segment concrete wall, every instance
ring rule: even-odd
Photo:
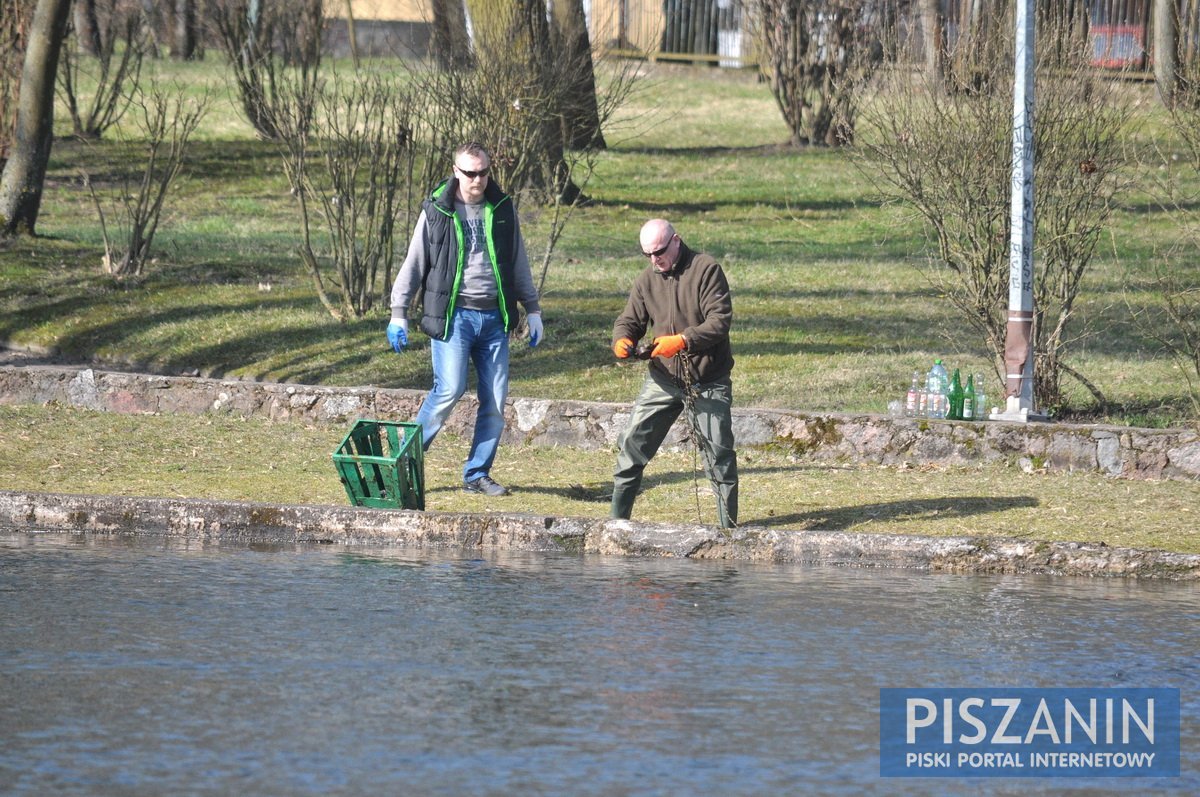
[[[930,538],[901,535],[789,530],[747,526],[728,532],[695,524],[655,524],[624,520],[558,517],[524,514],[476,514],[193,500],[0,492],[0,531],[161,536],[216,543],[293,545],[399,546],[418,548],[449,548],[473,551],[514,550],[896,568],[949,572],[1121,576],[1195,581],[1200,578],[1200,555],[1116,548],[1100,544],[1056,543],[1022,539]]]
[[[1110,426],[1037,423],[931,421],[862,414],[809,413],[735,408],[734,421],[739,447],[772,446],[791,451],[801,460],[889,464],[963,464],[1002,461],[1024,468],[1092,472],[1135,478],[1200,479],[1200,434],[1193,430],[1152,430]],[[367,387],[339,388],[192,377],[168,377],[46,365],[0,366],[0,404],[61,404],[117,413],[220,413],[248,417],[344,424],[359,418],[408,420],[415,416],[425,392]],[[509,398],[506,442],[594,449],[613,447],[628,418],[629,404]],[[463,398],[446,427],[461,434],[468,431],[476,412],[472,398]],[[683,445],[685,428],[679,423],[668,438],[667,446]]]
[[[355,40],[359,56],[364,58],[377,57],[422,58],[428,55],[432,28],[428,23],[420,21],[388,20],[355,20]],[[324,32],[322,45],[325,52],[333,57],[347,58],[351,56],[348,29],[344,21],[339,20],[331,23]]]

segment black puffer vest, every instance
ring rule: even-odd
[[[457,178],[451,177],[436,187],[423,204],[426,220],[425,238],[427,271],[422,277],[423,312],[420,324],[422,330],[432,338],[443,340],[447,337],[463,275],[464,264],[462,219],[455,213],[455,199],[457,192]],[[507,332],[520,317],[513,291],[516,219],[512,201],[492,179],[485,190],[484,199],[485,236],[492,265],[499,287],[498,302]]]

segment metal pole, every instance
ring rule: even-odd
[[[1034,118],[1035,28],[1034,0],[1018,0],[1016,5],[1015,55],[1011,188],[1012,192],[1010,244],[1009,311],[1006,329],[1005,360],[1006,372],[1005,387],[1006,407],[990,417],[997,420],[1029,421],[1031,415],[1037,417],[1033,406],[1034,296],[1033,292],[1034,194],[1034,164],[1035,160],[1033,126]]]

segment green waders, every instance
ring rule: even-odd
[[[629,519],[640,487],[645,466],[656,453],[674,422],[685,408],[685,388],[651,369],[635,404],[627,427],[620,437],[611,510],[611,517]],[[704,456],[706,471],[717,493],[718,520],[722,529],[736,526],[738,505],[738,479],[736,454],[731,415],[732,393],[731,380],[727,377],[718,381],[694,386],[695,431],[701,438],[698,443]]]

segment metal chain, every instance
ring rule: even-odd
[[[702,522],[702,512],[700,504],[699,456],[702,450],[706,461],[706,469],[722,514],[728,517],[728,509],[721,487],[715,480],[716,455],[710,442],[701,430],[696,409],[696,400],[698,393],[692,379],[690,354],[685,350],[678,354],[680,368],[674,369],[675,382],[684,392],[684,407],[689,420],[687,437],[691,440],[693,448],[693,478],[698,522]]]

